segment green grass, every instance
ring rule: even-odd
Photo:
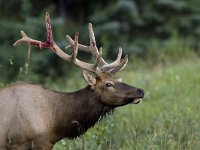
[[[132,64],[130,62],[128,69],[120,73],[120,76],[123,77],[124,81],[138,87],[142,87],[145,91],[145,97],[142,103],[135,105],[129,105],[116,109],[113,114],[108,116],[98,123],[84,135],[74,140],[63,140],[54,147],[54,150],[130,150],[174,150],[197,150],[200,146],[200,117],[199,113],[200,105],[200,60],[193,58],[195,59],[184,60],[178,63],[165,65],[158,65],[152,68],[144,67],[135,71],[131,68]],[[78,86],[83,86],[83,81],[80,85]]]

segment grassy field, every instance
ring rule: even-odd
[[[170,65],[158,65],[152,68],[145,67],[142,69],[138,69],[133,72],[134,68],[131,68],[131,63],[129,63],[129,68],[121,72],[119,76],[123,77],[124,81],[138,87],[142,87],[145,91],[145,97],[142,103],[135,105],[129,105],[116,109],[113,114],[110,115],[105,118],[93,128],[89,130],[86,134],[75,140],[63,140],[54,147],[54,150],[130,150],[174,150],[197,150],[200,146],[200,112],[199,114],[200,106],[200,60],[197,58],[180,61],[181,62]]]

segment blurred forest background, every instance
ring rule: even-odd
[[[68,34],[73,37],[76,31],[80,33],[80,43],[89,43],[87,24],[92,21],[97,41],[98,47],[102,46],[104,55],[108,59],[115,59],[119,46],[123,47],[124,53],[135,59],[139,59],[144,60],[148,63],[153,64],[159,62],[166,63],[169,57],[176,60],[183,56],[187,55],[191,51],[198,55],[200,51],[200,1],[196,0],[119,0],[96,0],[95,2],[91,0],[46,0],[42,1],[26,0],[0,0],[0,27],[1,31],[0,36],[0,68],[1,76],[0,80],[1,84],[28,79],[44,83],[47,81],[43,79],[53,79],[58,77],[67,76],[69,73],[70,64],[66,63],[49,51],[42,52],[41,54],[39,50],[32,48],[31,55],[31,67],[29,76],[23,75],[27,73],[28,65],[24,65],[27,61],[27,46],[23,46],[13,47],[13,43],[21,37],[20,30],[24,30],[30,37],[40,40],[45,40],[46,36],[45,23],[44,24],[45,13],[49,12],[51,17],[53,29],[54,38],[58,45],[63,49],[68,44],[64,35]],[[81,53],[79,57],[88,58],[87,53],[86,55]],[[35,78],[31,77],[32,73],[36,75]]]
[[[87,26],[90,21],[93,25],[98,47],[103,47],[103,54],[106,60],[111,61],[115,59],[120,45],[123,49],[123,53],[129,55],[129,62],[126,69],[119,73],[126,83],[143,88],[145,92],[144,103],[137,105],[129,105],[119,108],[111,115],[105,118],[93,128],[89,130],[86,134],[75,140],[63,140],[55,146],[54,150],[162,150],[197,150],[200,146],[200,117],[199,113],[200,105],[200,39],[200,0],[87,0],[45,0],[41,1],[31,0],[0,0],[0,88],[17,81],[28,81],[36,83],[40,83],[52,89],[63,91],[72,91],[77,90],[85,86],[84,80],[81,75],[82,70],[59,58],[49,50],[42,50],[32,47],[31,52],[30,64],[27,64],[27,54],[28,47],[25,43],[13,48],[13,43],[21,37],[20,32],[22,30],[30,37],[35,39],[44,41],[46,39],[45,16],[48,11],[51,17],[54,39],[63,50],[68,44],[65,37],[68,33],[72,38],[76,32],[79,32],[79,43],[89,45],[88,31]],[[92,57],[80,52],[79,56],[81,60],[92,61]],[[65,52],[70,53],[67,49]]]

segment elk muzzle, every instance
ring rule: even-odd
[[[143,97],[144,97],[144,90],[139,88],[136,90],[136,93],[134,89],[133,92],[126,97],[124,99],[125,103],[128,103],[126,104],[130,103],[137,104],[141,102]]]

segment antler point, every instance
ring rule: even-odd
[[[78,36],[79,34],[79,32],[77,32],[76,31],[75,36]]]
[[[46,12],[46,17],[50,18],[49,17],[49,13],[47,12]]]
[[[26,36],[26,35],[24,31],[22,29],[20,32],[23,38],[24,37]]]

